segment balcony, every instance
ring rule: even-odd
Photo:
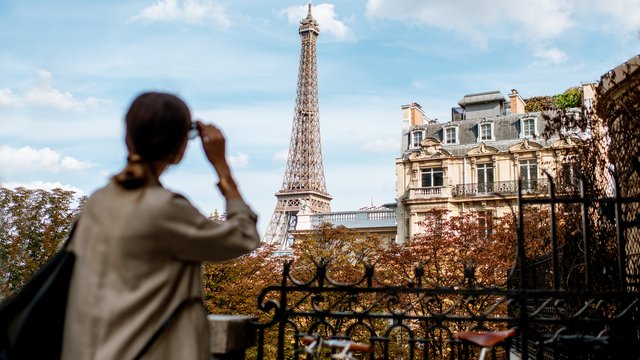
[[[337,226],[342,225],[348,228],[369,228],[392,227],[396,226],[396,211],[393,209],[381,209],[379,210],[367,210],[344,212],[336,212],[310,215],[310,229],[317,226],[321,223],[327,222]],[[299,226],[299,230],[306,230],[303,226]],[[299,224],[301,219],[299,215]]]
[[[424,199],[443,198],[447,198],[451,196],[451,187],[440,186],[442,187],[432,187],[410,188],[409,191],[409,199]]]
[[[469,197],[499,195],[517,195],[518,189],[518,181],[513,180],[511,181],[502,181],[490,183],[475,183],[455,185],[452,189],[452,197]],[[549,193],[549,183],[547,178],[541,178],[522,182],[523,195],[532,194],[545,194]]]

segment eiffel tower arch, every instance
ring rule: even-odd
[[[311,12],[311,5],[309,2],[307,17],[301,21],[299,32],[302,44],[300,58],[296,97],[290,143],[287,162],[282,187],[275,195],[277,199],[276,205],[263,239],[266,243],[277,243],[279,251],[285,252],[289,251],[293,238],[291,232],[296,229],[298,213],[302,211],[306,213],[321,213],[330,212],[330,202],[332,198],[327,192],[325,181],[321,147],[319,107],[318,96],[317,69],[316,48],[319,31],[318,23],[313,19]]]

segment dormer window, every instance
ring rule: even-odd
[[[444,127],[442,131],[443,133],[443,140],[444,144],[456,144],[459,142],[458,139],[458,127],[457,123],[456,125],[449,124]]]
[[[485,121],[478,124],[478,133],[477,142],[489,141],[493,141],[494,139],[493,122],[492,122]]]
[[[457,135],[456,128],[449,128],[445,129],[445,143],[448,144],[455,144],[457,139]]]
[[[577,124],[580,119],[580,112],[575,110],[568,110],[565,116],[560,118],[561,123],[560,134],[564,134],[572,132],[578,132],[579,130]]]
[[[415,148],[421,146],[421,143],[423,139],[424,133],[421,129],[420,131],[416,131],[412,132],[412,136],[411,137],[412,141],[411,142],[411,146]]]
[[[523,138],[538,136],[536,128],[536,118],[532,117],[528,117],[530,118],[525,118],[521,119],[521,124],[520,122],[521,128],[520,137]]]

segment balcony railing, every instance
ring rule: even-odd
[[[501,195],[516,195],[518,190],[518,181],[501,181],[489,183],[475,183],[455,185],[452,189],[452,196],[455,197],[478,196],[498,194]],[[547,179],[543,178],[526,181],[522,181],[522,188],[523,194],[547,194],[549,191],[549,183]]]
[[[337,212],[311,215],[311,221],[310,225],[314,227],[319,225],[320,223],[327,222],[336,225],[342,225],[348,228],[361,228],[384,227],[384,226],[391,227],[396,226],[396,211],[392,209],[384,209],[382,210],[367,210],[348,212]]]
[[[451,196],[451,191],[450,187],[440,186],[442,187],[432,187],[410,188],[409,191],[409,199],[423,199],[438,198],[442,198],[442,197],[446,198]]]

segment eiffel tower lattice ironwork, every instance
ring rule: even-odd
[[[317,75],[316,45],[319,32],[319,25],[311,16],[311,4],[309,3],[307,17],[301,21],[299,32],[302,41],[296,98],[288,157],[282,188],[276,193],[277,203],[264,237],[264,242],[277,244],[279,252],[288,252],[293,239],[292,232],[296,227],[298,213],[322,213],[330,211],[331,196],[327,193],[324,174],[321,146]]]

